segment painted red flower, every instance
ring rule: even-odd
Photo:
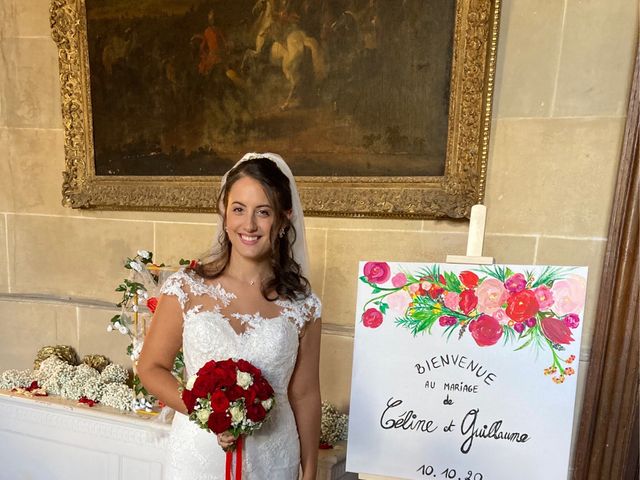
[[[381,284],[387,281],[390,277],[391,272],[389,265],[385,262],[367,262],[364,267],[363,272],[365,276],[370,283]]]
[[[436,284],[432,284],[428,292],[429,296],[433,299],[436,299],[438,296],[444,292],[444,289]]]
[[[546,337],[553,342],[559,344],[569,344],[574,341],[570,328],[566,325],[564,321],[556,318],[543,318],[540,323],[543,332]]]
[[[463,285],[469,289],[473,289],[478,285],[479,277],[474,273],[470,271],[464,271],[459,274],[459,277]]]
[[[539,305],[534,292],[530,290],[524,290],[520,292],[512,294],[507,300],[506,314],[512,319],[517,322],[522,322],[535,315],[539,310]]]
[[[198,261],[196,260],[191,260],[189,264],[188,268],[192,270],[195,270],[198,265]]]
[[[225,412],[228,407],[230,403],[228,398],[222,390],[216,390],[211,396],[210,400],[211,406],[214,412]]]
[[[483,314],[469,324],[469,329],[474,339],[479,346],[490,346],[496,344],[503,334],[502,327],[496,319],[491,316]]]
[[[226,432],[231,426],[231,417],[225,412],[213,412],[209,417],[207,424],[210,429],[216,434]]]
[[[477,306],[478,302],[478,298],[473,290],[467,289],[462,292],[459,297],[459,308],[463,313],[467,314],[473,310]]]
[[[383,320],[383,314],[378,310],[374,308],[369,308],[363,313],[362,317],[362,321],[364,326],[370,328],[377,328],[382,324]]]
[[[147,299],[146,304],[147,308],[152,312],[150,313],[155,313],[158,303],[158,299],[155,297],[151,297]]]

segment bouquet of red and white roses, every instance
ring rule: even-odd
[[[238,458],[236,468],[241,468],[242,437],[250,435],[262,426],[268,413],[275,406],[274,391],[270,384],[262,375],[261,371],[243,358],[238,360],[228,359],[221,361],[211,360],[198,370],[197,374],[188,379],[186,387],[182,392],[182,398],[187,408],[190,420],[194,421],[199,427],[216,434],[228,431],[238,438],[236,445]],[[231,459],[231,451],[227,451],[227,474],[229,474]],[[240,477],[237,471],[236,478]]]

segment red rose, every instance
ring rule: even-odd
[[[207,362],[198,370],[197,375],[206,374],[207,372],[212,370],[212,369],[219,363],[214,360],[211,360]],[[218,362],[221,363],[223,362]]]
[[[479,277],[474,273],[470,271],[464,271],[459,274],[459,277],[463,285],[469,289],[473,289],[478,285]]]
[[[512,294],[507,300],[506,314],[512,319],[517,322],[522,322],[534,316],[539,310],[539,305],[534,292],[530,290],[523,290],[523,291]]]
[[[495,344],[501,337],[503,332],[501,326],[497,320],[491,316],[483,314],[469,324],[469,329],[474,339],[479,346],[490,346]]]
[[[209,374],[199,374],[193,386],[192,391],[197,397],[206,397],[208,393],[212,392],[218,387],[218,383],[215,377]]]
[[[474,291],[467,289],[462,292],[459,297],[459,308],[463,313],[467,314],[473,310],[477,305],[478,299]]]
[[[378,310],[374,308],[369,308],[363,313],[362,317],[362,321],[364,326],[370,328],[376,328],[380,326],[383,321],[383,317],[382,313]]]
[[[254,403],[257,397],[258,390],[256,386],[254,385],[253,385],[247,389],[244,394],[245,402],[246,405],[250,405]]]
[[[195,270],[198,265],[198,261],[196,260],[191,260],[189,264],[188,268],[192,270]]]
[[[241,359],[237,361],[237,366],[239,370],[243,372],[250,373],[254,378],[261,375],[261,371],[250,363],[245,360]]]
[[[210,400],[211,406],[214,412],[225,412],[229,406],[230,403],[229,400],[223,391],[217,389],[212,395]]]
[[[225,390],[226,397],[228,398],[230,402],[232,402],[240,398],[244,397],[246,391],[237,385],[233,385]]]
[[[264,378],[260,378],[254,385],[255,385],[257,391],[257,395],[258,399],[262,401],[268,399],[272,397],[274,392],[271,386]]]
[[[540,323],[543,332],[546,337],[553,342],[559,344],[569,344],[574,341],[570,328],[562,320],[554,318],[543,318]]]
[[[187,409],[188,413],[191,413],[194,409],[197,399],[198,397],[191,391],[186,389],[182,391],[182,399]]]
[[[266,416],[266,411],[262,405],[258,403],[259,404],[249,405],[247,408],[247,418],[254,422],[261,422]]]
[[[213,370],[212,375],[217,381],[217,385],[225,387],[230,387],[236,383],[237,375],[235,368],[231,369],[225,368],[221,368],[219,364]]]
[[[386,282],[390,277],[390,269],[389,265],[385,262],[367,262],[364,267],[363,271],[365,276],[370,283],[379,284]]]
[[[231,426],[231,417],[227,413],[223,413],[213,412],[209,417],[207,424],[212,431],[217,434],[222,433],[228,430]]]

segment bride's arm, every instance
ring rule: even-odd
[[[289,398],[295,417],[300,440],[301,454],[301,463],[303,474],[302,480],[316,480],[320,432],[321,406],[319,376],[320,343],[321,331],[321,320],[318,319],[306,325],[304,334],[300,340],[297,362],[289,386]]]
[[[157,308],[154,314],[150,329],[145,338],[143,348],[137,366],[137,371],[142,383],[147,390],[168,406],[186,415],[187,411],[181,398],[178,381],[171,373],[175,357],[182,344],[182,310],[178,299],[172,295],[161,295]]]

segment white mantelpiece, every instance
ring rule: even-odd
[[[42,397],[26,398],[0,390],[0,480],[170,480],[166,477],[167,447],[170,425],[132,414],[124,414],[108,407],[97,406],[92,408],[56,397]],[[335,449],[320,452],[318,480],[356,479],[354,474],[345,474],[345,449],[342,444]]]

